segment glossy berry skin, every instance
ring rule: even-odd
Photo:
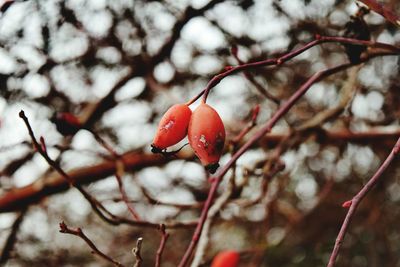
[[[214,258],[212,262],[211,267],[237,267],[239,262],[239,253],[235,251],[231,251],[227,250],[228,251],[223,251],[217,254]]]
[[[159,123],[157,131],[152,144],[153,148],[161,150],[176,144],[180,141],[186,136],[188,127],[192,112],[188,106],[184,104],[177,104],[170,107],[164,115]]]
[[[218,163],[223,151],[225,139],[225,130],[223,122],[217,112],[210,106],[208,104],[202,103],[196,109],[193,113],[189,124],[188,135],[189,143],[192,148],[193,149],[203,165],[208,169],[210,173],[214,173],[219,166]]]

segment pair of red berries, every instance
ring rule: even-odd
[[[225,139],[225,129],[222,121],[216,110],[203,102],[192,112],[187,104],[177,104],[173,106],[165,113],[160,122],[154,139],[152,144],[153,152],[165,150],[166,148],[176,144],[188,134],[189,143],[192,148],[202,163],[210,173],[214,173],[219,166],[219,160],[223,151]]]

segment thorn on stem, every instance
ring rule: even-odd
[[[47,153],[47,149],[44,137],[42,136],[40,136],[40,140],[41,148],[44,153]]]
[[[253,108],[252,113],[252,121],[255,122],[258,116],[260,109],[260,105],[258,104]]]
[[[342,205],[343,208],[350,208],[352,204],[352,200],[347,200],[349,201],[345,201]]]

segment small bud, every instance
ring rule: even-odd
[[[350,208],[350,207],[352,204],[352,200],[347,200],[349,201],[345,201],[342,205],[343,208]]]
[[[258,116],[260,109],[260,105],[258,104],[253,108],[252,113],[252,121],[255,122]]]
[[[44,138],[42,137],[44,136],[40,136],[40,140],[41,148],[44,153],[47,153],[47,150]]]

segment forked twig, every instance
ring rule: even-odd
[[[222,178],[241,155],[245,153],[250,147],[267,133],[271,131],[273,126],[275,125],[308,90],[312,85],[326,77],[367,61],[374,56],[391,55],[400,53],[400,49],[392,46],[389,45],[392,49],[387,52],[370,54],[366,57],[362,58],[359,63],[346,63],[316,73],[312,76],[278,109],[271,119],[252,136],[232,157],[218,172],[212,180],[211,188],[210,189],[198,223],[195,231],[192,237],[192,239],[178,267],[185,267],[188,263],[200,237],[205,222],[207,218],[207,215],[211,206],[219,184],[221,182]],[[208,91],[217,84],[225,77],[230,74],[225,73],[215,76],[208,84],[204,92],[203,101],[206,99]],[[364,43],[371,44],[370,42],[362,41],[357,40],[356,44]],[[338,36],[335,40],[342,40]],[[383,44],[384,48],[388,45]],[[300,51],[295,53],[301,53]]]
[[[140,237],[137,240],[136,246],[132,251],[133,255],[134,254],[136,261],[134,265],[134,267],[140,267],[143,260],[141,256],[141,251],[143,239],[144,238]]]
[[[163,224],[161,224],[160,227],[160,231],[162,236],[161,239],[159,247],[156,254],[155,267],[160,267],[161,265],[161,260],[162,254],[164,250],[166,242],[169,237],[169,233],[167,233],[165,229],[165,225]]]
[[[69,234],[77,236],[84,240],[89,246],[92,250],[92,253],[97,255],[116,266],[123,267],[124,267],[124,265],[113,259],[109,256],[99,250],[93,242],[86,236],[81,228],[77,228],[73,229],[74,228],[70,228],[63,222],[62,221],[59,225],[60,229],[59,232],[67,234]]]

